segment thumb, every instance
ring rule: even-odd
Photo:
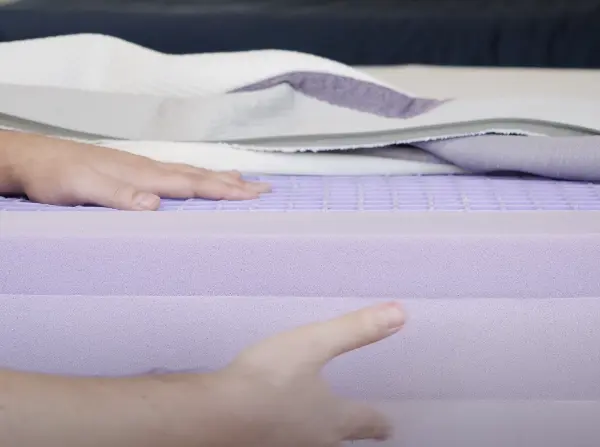
[[[138,190],[130,184],[112,177],[98,173],[92,171],[89,175],[84,184],[79,186],[77,193],[78,200],[82,203],[90,203],[96,205],[122,210],[133,211],[149,211],[158,209],[160,205],[160,198],[154,194]]]
[[[335,357],[354,350],[382,340],[398,332],[405,322],[405,314],[398,303],[389,303],[354,312],[327,322],[313,324],[278,335],[263,342],[242,353],[237,361],[260,369],[276,367],[279,372],[295,373],[299,370],[306,369],[318,370]]]

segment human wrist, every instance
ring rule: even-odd
[[[224,411],[219,411],[222,404],[217,377],[211,374],[203,375],[184,374],[186,375],[152,375],[127,379],[120,379],[113,382],[111,388],[112,395],[108,395],[102,413],[107,414],[107,427],[113,427],[117,430],[122,429],[122,436],[107,439],[105,444],[114,447],[170,447],[174,445],[181,447],[196,447],[200,445],[208,447],[229,447],[228,443],[222,444],[223,427],[228,425],[224,417]]]
[[[245,387],[238,386],[230,381],[224,372],[207,374],[192,374],[147,376],[133,379],[131,383],[123,383],[130,391],[128,401],[136,396],[143,396],[143,406],[136,405],[137,416],[126,426],[130,427],[137,426],[137,432],[152,434],[136,443],[129,443],[127,447],[170,447],[174,445],[181,447],[230,447],[244,444],[245,436],[250,434],[248,425],[254,425],[252,408],[245,396]]]
[[[265,408],[262,403],[265,396],[252,380],[233,374],[227,368],[216,373],[200,375],[168,376],[158,377],[160,385],[148,387],[154,391],[154,399],[161,404],[162,426],[167,434],[166,443],[147,445],[143,447],[157,447],[177,445],[179,447],[232,447],[242,445],[256,446],[261,444],[261,440],[268,438],[272,430],[277,429],[272,423],[276,418],[270,405]],[[145,380],[152,381],[152,377]]]

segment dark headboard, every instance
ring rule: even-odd
[[[3,41],[75,33],[101,33],[123,38],[136,43],[169,53],[190,53],[275,48],[308,52],[355,65],[425,64],[600,68],[600,0],[145,0],[22,0],[11,5],[0,7],[0,37]]]

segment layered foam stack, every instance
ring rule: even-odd
[[[236,169],[272,182],[275,191],[254,202],[163,201],[163,213],[90,212],[97,207],[57,208],[15,199],[0,199],[0,367],[71,375],[118,376],[158,372],[215,370],[227,364],[245,346],[275,333],[387,300],[401,300],[410,317],[401,335],[338,359],[325,372],[334,389],[345,396],[374,402],[390,415],[399,436],[387,443],[355,443],[364,447],[597,447],[600,443],[600,279],[600,185],[600,103],[566,98],[419,98],[341,64],[304,54],[275,51],[177,56],[161,54],[106,36],[81,35],[0,44],[0,126],[93,143],[162,160],[218,169]],[[500,171],[534,174],[540,179],[479,175]]]

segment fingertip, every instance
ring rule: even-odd
[[[140,192],[134,195],[134,202],[133,206],[134,210],[143,211],[152,211],[157,210],[160,206],[160,199],[157,195],[145,192]]]
[[[378,314],[376,318],[389,334],[393,334],[401,330],[406,321],[406,315],[404,310],[400,304],[396,302],[389,302],[377,307],[372,310]]]
[[[383,340],[399,332],[403,326],[406,319],[404,311],[400,304],[395,302],[389,302],[384,304],[366,308],[330,321],[320,326],[322,331],[328,333],[332,351],[325,357],[326,361],[337,356]]]

